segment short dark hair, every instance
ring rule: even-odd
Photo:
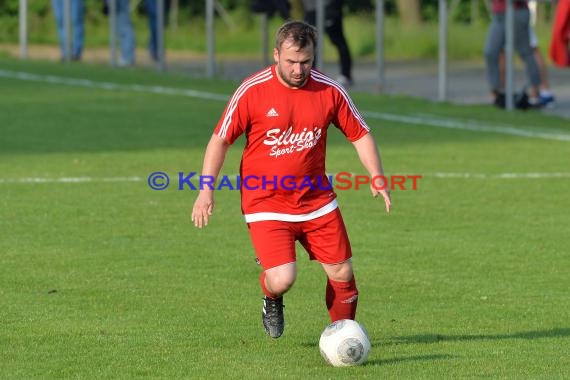
[[[295,46],[298,46],[300,50],[304,48],[311,43],[313,47],[316,47],[317,39],[317,30],[311,25],[302,21],[288,21],[280,27],[276,35],[276,42],[275,47],[278,51],[285,40],[293,40]]]

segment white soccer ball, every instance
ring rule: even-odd
[[[354,320],[345,319],[336,321],[327,326],[321,335],[319,342],[320,353],[327,363],[335,367],[339,367],[360,365],[366,362],[371,346],[368,335],[364,327]]]

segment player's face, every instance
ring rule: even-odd
[[[274,59],[277,65],[277,74],[280,81],[285,85],[291,88],[301,88],[308,80],[314,59],[314,46],[310,44],[301,49],[289,40],[284,41],[279,50],[274,48]]]

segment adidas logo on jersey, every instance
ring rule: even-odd
[[[273,108],[272,108],[267,112],[266,116],[269,117],[278,117],[279,115],[275,109]]]

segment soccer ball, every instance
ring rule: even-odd
[[[363,364],[367,359],[371,346],[368,335],[364,327],[354,320],[345,319],[334,322],[327,326],[321,335],[319,342],[320,353],[327,363],[335,367],[353,366]]]

